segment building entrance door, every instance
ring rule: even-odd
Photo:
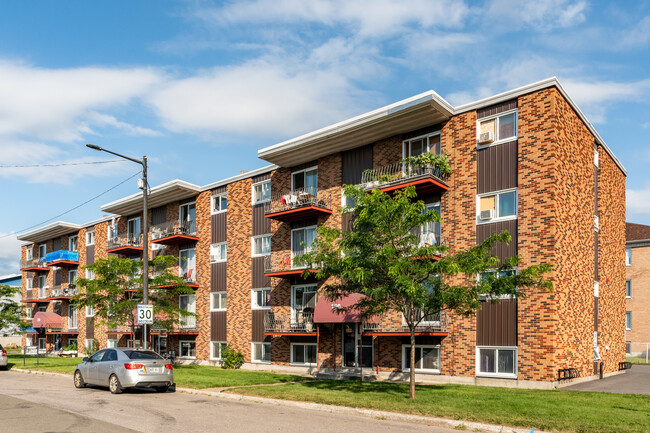
[[[357,367],[361,366],[371,368],[373,364],[373,340],[371,336],[364,336],[361,339],[360,330],[360,323],[348,323],[343,325],[343,336],[342,340],[343,348],[343,367]]]

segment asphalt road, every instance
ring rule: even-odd
[[[566,390],[585,391],[603,392],[633,394],[646,394],[650,395],[650,365],[634,365],[623,374],[607,377],[600,380],[595,380],[565,387]]]
[[[317,433],[369,431],[376,433],[424,432],[435,433],[450,433],[456,431],[435,426],[376,419],[359,415],[342,414],[263,403],[236,401],[213,397],[178,392],[161,394],[144,391],[128,391],[119,395],[112,395],[107,389],[95,388],[74,389],[71,377],[30,374],[2,371],[0,375],[0,430],[13,433],[52,432],[109,432],[113,433],[140,432],[250,432]]]

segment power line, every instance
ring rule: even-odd
[[[95,161],[87,162],[69,163],[47,164],[20,165],[0,165],[0,168],[23,168],[44,167],[49,167],[70,166],[87,165],[100,164],[111,163],[122,162],[122,160],[106,160],[104,161]]]
[[[46,223],[56,219],[73,211],[83,206],[115,189],[133,178],[141,174],[139,170],[138,172],[121,182],[108,189],[103,192],[80,204],[64,212],[39,223],[21,230],[0,237],[1,239],[23,233],[31,229],[36,227],[41,226]]]

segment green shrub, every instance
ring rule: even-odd
[[[73,342],[62,348],[63,351],[77,351],[77,343],[73,341]]]
[[[244,356],[241,351],[236,351],[228,346],[222,348],[221,352],[222,362],[223,360],[222,368],[227,369],[239,369],[243,365],[244,361]]]

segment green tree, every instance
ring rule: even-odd
[[[415,330],[424,317],[445,311],[463,316],[473,315],[481,306],[480,297],[496,300],[505,295],[516,297],[524,296],[527,288],[552,289],[552,284],[543,277],[552,270],[549,263],[520,268],[515,272],[507,272],[520,265],[519,257],[510,257],[502,263],[490,252],[497,243],[511,241],[508,232],[494,234],[480,244],[461,251],[451,251],[446,245],[424,244],[417,234],[419,227],[440,221],[440,215],[434,210],[427,210],[425,203],[417,199],[414,187],[408,187],[391,195],[376,189],[370,192],[358,186],[344,186],[345,197],[353,198],[354,228],[350,231],[320,226],[317,240],[309,253],[296,259],[302,265],[318,263],[318,278],[331,278],[324,288],[325,295],[331,300],[354,293],[365,294],[351,309],[357,309],[364,320],[379,317],[391,311],[401,312],[410,332],[410,365],[415,366]],[[410,397],[415,399],[415,368],[410,368]]]
[[[76,283],[79,288],[78,293],[72,300],[79,309],[91,305],[94,310],[94,317],[110,328],[126,325],[133,331],[137,322],[136,313],[137,306],[142,300],[142,261],[113,257],[99,260],[85,268],[94,273],[94,279],[79,278]],[[173,267],[179,263],[175,256],[158,256],[149,262],[149,269],[153,270],[149,280],[149,302],[153,305],[156,326],[162,329],[169,329],[183,317],[196,316],[196,314],[188,312],[179,308],[178,296],[182,294],[190,294],[195,292],[174,271]]]
[[[20,328],[30,326],[22,320],[22,306],[14,300],[14,296],[21,291],[21,287],[16,287],[5,285],[0,285],[0,331],[5,335],[13,334]]]

